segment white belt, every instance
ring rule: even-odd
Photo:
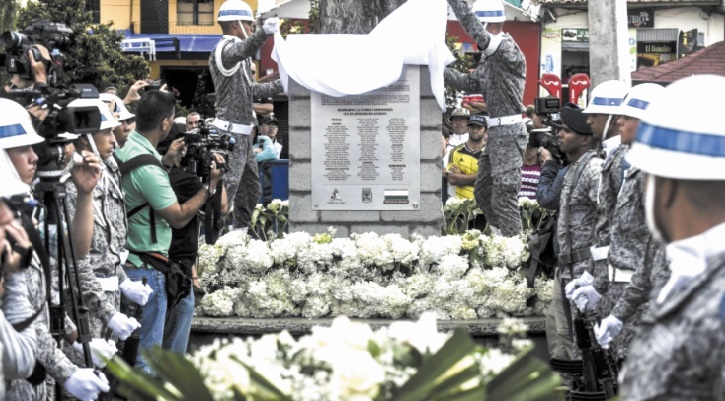
[[[245,124],[235,123],[218,119],[215,119],[213,125],[218,128],[222,130],[238,134],[247,135],[251,134],[252,129],[254,125],[249,125]]]
[[[635,272],[634,270],[624,269],[619,269],[609,265],[609,278],[610,282],[623,283],[630,283],[633,275]]]
[[[608,256],[609,246],[604,246],[606,247],[591,247],[590,249],[592,256],[592,260],[597,261],[607,259]]]
[[[103,291],[108,292],[113,292],[117,291],[119,287],[118,278],[119,277],[110,277],[108,278],[97,278],[97,279],[100,284]]]
[[[510,125],[518,123],[523,121],[522,115],[518,114],[514,115],[492,118],[486,118],[488,127],[492,127],[506,125]]]

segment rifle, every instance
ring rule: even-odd
[[[140,341],[140,329],[136,329],[125,341],[119,341],[117,347],[119,356],[132,367],[135,366],[137,359],[137,354]],[[116,393],[118,387],[120,383],[119,379],[109,369],[105,367],[104,372],[109,381],[110,389],[108,393],[103,393],[99,399],[102,401],[127,400]],[[125,304],[124,313],[140,321],[143,309],[141,305],[135,304]],[[109,328],[106,335],[106,341],[110,338],[112,332]],[[143,277],[142,281],[143,285],[147,285],[147,278]]]
[[[577,316],[574,320],[574,327],[576,334],[578,348],[582,351],[583,378],[584,380],[584,392],[590,394],[594,393],[604,397],[600,399],[607,400],[612,399],[616,394],[616,384],[617,370],[616,365],[608,350],[602,348],[596,340],[594,332],[594,322],[599,320],[598,315],[594,312],[587,317],[582,312],[577,312]],[[574,394],[571,395],[576,398]]]

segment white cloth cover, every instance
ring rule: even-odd
[[[416,65],[427,65],[430,70],[431,87],[442,111],[445,111],[444,68],[455,60],[445,43],[445,36],[447,20],[447,4],[445,0],[409,0],[390,14],[368,35],[353,35],[335,34],[289,35],[285,41],[280,34],[275,34],[275,46],[271,57],[279,64],[280,77],[285,93],[288,93],[289,78],[294,80],[309,90],[336,97],[366,93],[390,85],[400,78],[405,64]]]

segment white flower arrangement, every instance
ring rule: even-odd
[[[543,278],[536,279],[535,288],[527,288],[522,266],[529,256],[526,243],[522,237],[509,238],[482,234],[479,230],[470,230],[461,235],[422,238],[418,235],[408,240],[396,234],[378,235],[374,233],[354,234],[349,238],[334,238],[334,230],[324,234],[291,233],[267,242],[251,239],[245,234],[233,233],[220,238],[216,245],[201,245],[199,262],[201,283],[209,293],[202,303],[199,313],[211,316],[270,317],[288,317],[301,316],[309,318],[344,315],[361,318],[417,318],[427,311],[433,311],[439,319],[467,320],[494,317],[501,313],[523,316],[544,314],[551,299],[551,282]],[[528,306],[526,300],[535,296],[537,301],[532,308]]]
[[[343,315],[334,319],[330,327],[314,326],[309,334],[295,340],[285,331],[278,334],[267,334],[258,339],[217,339],[210,345],[203,346],[188,358],[159,348],[144,353],[155,376],[130,367],[118,356],[108,361],[108,366],[123,384],[118,388],[122,396],[165,401],[224,401],[247,400],[312,401],[381,401],[404,400],[411,401],[467,399],[476,400],[485,398],[554,401],[562,398],[562,394],[553,390],[561,383],[560,378],[530,352],[533,347],[529,344],[522,349],[507,347],[513,340],[503,334],[500,341],[505,348],[486,348],[476,344],[463,328],[447,334],[438,332],[435,316],[427,312],[417,321],[396,321],[374,332],[367,324],[352,321]],[[519,323],[509,322],[509,326],[518,327]]]

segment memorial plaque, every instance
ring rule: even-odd
[[[420,200],[420,71],[418,66],[406,66],[400,79],[392,85],[365,94],[334,97],[311,92],[312,147],[311,165],[312,209],[317,210],[418,210]]]

